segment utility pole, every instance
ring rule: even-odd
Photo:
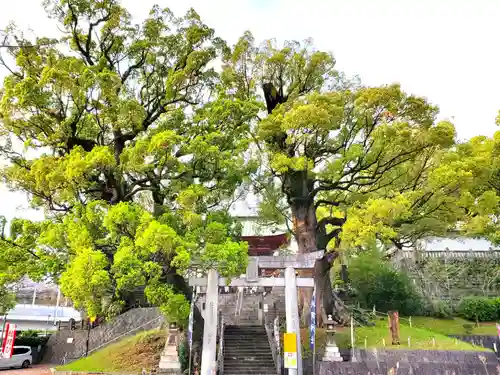
[[[90,335],[91,327],[90,319],[88,319],[87,324],[87,331],[86,346],[85,357],[89,356],[88,355],[89,349],[89,339]]]

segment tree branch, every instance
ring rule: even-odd
[[[315,206],[316,209],[321,205],[331,206],[336,207],[340,206],[340,202],[333,201],[321,199],[316,201]]]
[[[29,249],[23,247],[12,241],[5,238],[6,237],[1,236],[0,239],[0,241],[2,241],[6,243],[11,246],[21,249],[25,251],[34,257],[38,259],[41,259],[36,253]]]

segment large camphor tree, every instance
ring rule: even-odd
[[[59,282],[64,293],[91,316],[115,311],[130,301],[130,290],[144,285],[148,300],[162,309],[170,321],[186,322],[192,291],[185,278],[194,260],[199,270],[216,266],[222,275],[231,276],[243,272],[247,261],[247,244],[238,242],[238,227],[231,222],[227,209],[237,187],[247,179],[255,165],[245,159],[249,144],[248,117],[258,112],[259,107],[251,101],[242,101],[227,92],[214,68],[214,61],[228,49],[192,9],[182,18],[175,18],[169,10],[154,7],[141,25],[133,25],[130,14],[115,0],[55,0],[45,2],[46,9],[64,35],[58,39],[40,38],[28,40],[12,26],[8,28],[0,63],[8,71],[0,95],[1,155],[11,163],[2,173],[5,182],[14,190],[27,193],[33,207],[45,210],[45,221],[14,220],[9,231],[2,230],[0,258],[2,281],[13,282],[16,276],[27,275],[37,280],[49,276]],[[202,318],[196,309],[195,320],[195,340],[201,336]],[[150,210],[144,210],[144,201],[149,202]]]
[[[13,28],[8,29],[4,59],[0,62],[10,73],[4,81],[0,102],[2,155],[11,162],[2,175],[12,189],[28,192],[32,206],[46,209],[46,221],[14,220],[9,234],[3,233],[1,262],[15,261],[3,273],[36,277],[51,275],[59,280],[65,294],[92,314],[100,313],[109,305],[125,303],[129,289],[144,285],[148,299],[161,307],[169,319],[186,320],[191,292],[184,278],[194,259],[200,268],[215,266],[225,276],[239,275],[246,265],[247,245],[237,241],[238,231],[226,211],[240,186],[252,184],[262,200],[261,213],[264,220],[288,223],[302,253],[326,249],[327,255],[317,263],[315,275],[319,285],[318,308],[332,314],[333,299],[328,270],[343,251],[362,248],[365,243],[376,239],[402,246],[430,232],[446,231],[464,211],[457,205],[472,178],[466,167],[456,171],[442,161],[450,162],[455,133],[452,123],[435,121],[438,109],[422,98],[404,93],[399,86],[364,87],[336,71],[333,55],[315,50],[311,43],[286,42],[281,48],[272,40],[258,46],[248,32],[231,49],[191,10],[181,19],[156,6],[141,26],[133,25],[129,14],[115,0],[48,0],[45,7],[64,33],[64,38],[27,40]],[[302,291],[303,318],[307,320],[310,291]],[[202,320],[197,312],[197,327]]]
[[[452,227],[463,213],[463,208],[456,205],[471,181],[471,174],[465,169],[456,170],[441,163],[454,144],[455,130],[450,121],[435,122],[438,110],[424,98],[404,93],[398,85],[363,87],[335,70],[335,60],[331,54],[315,50],[310,43],[286,42],[281,48],[273,40],[256,47],[251,33],[245,33],[225,62],[222,77],[236,95],[246,101],[265,99],[265,114],[259,113],[251,127],[254,131],[254,146],[261,158],[261,166],[252,179],[262,199],[261,216],[269,222],[287,222],[297,242],[300,254],[326,249],[326,255],[317,263],[315,274],[319,289],[318,313],[333,314],[333,301],[329,273],[332,264],[345,249],[357,249],[374,240],[393,243],[399,249],[427,234],[441,233]],[[302,316],[307,320],[311,290],[301,292]]]

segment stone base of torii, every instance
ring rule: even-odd
[[[297,287],[314,287],[314,278],[296,278],[296,269],[313,269],[316,261],[324,255],[324,251],[318,251],[313,253],[284,256],[270,256],[250,257],[245,278],[233,278],[229,284],[226,279],[220,277],[215,269],[209,271],[207,277],[199,278],[190,278],[189,282],[190,286],[206,286],[206,307],[204,321],[204,330],[201,366],[201,375],[209,375],[214,373],[214,365],[216,361],[216,341],[219,318],[218,313],[218,302],[219,286],[248,287],[285,287],[286,317],[286,329],[288,333],[295,333],[297,341],[297,369],[289,369],[289,375],[302,375],[302,363],[300,330],[297,291]],[[258,269],[285,269],[284,278],[267,278],[258,276]]]

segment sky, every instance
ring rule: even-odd
[[[207,24],[215,29],[218,35],[233,44],[245,30],[251,30],[257,41],[276,37],[277,41],[313,39],[318,49],[332,51],[336,57],[338,69],[350,75],[358,75],[365,85],[378,85],[399,82],[406,91],[426,97],[441,108],[440,117],[454,122],[459,139],[463,140],[479,134],[491,136],[496,130],[495,118],[500,107],[500,53],[498,40],[500,36],[500,1],[494,0],[377,0],[285,0],[188,0],[178,1],[156,0],[122,0],[123,4],[138,21],[144,18],[153,4],[171,8],[179,16],[192,6]],[[11,20],[23,29],[32,29],[32,35],[54,35],[56,28],[52,21],[46,18],[40,0],[3,0],[0,12],[0,30]],[[41,216],[27,209],[27,200],[22,194],[10,192],[0,185],[0,213],[10,219],[15,216],[33,218]]]

